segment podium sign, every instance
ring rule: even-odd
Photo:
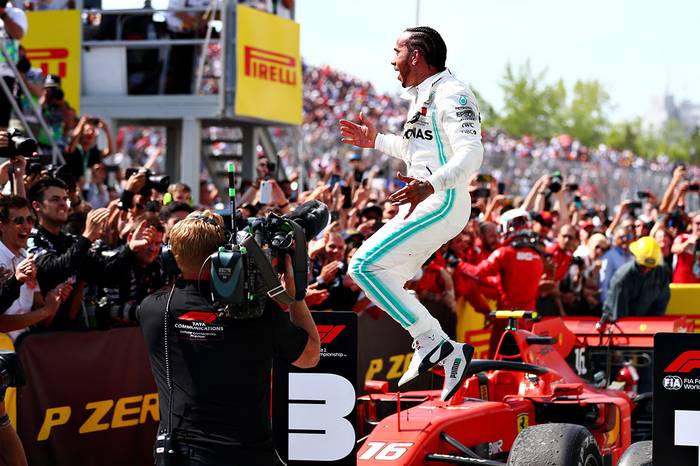
[[[654,345],[653,452],[654,464],[668,464],[672,462],[674,466],[700,466],[700,334],[659,333],[655,336]]]

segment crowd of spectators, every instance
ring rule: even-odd
[[[620,290],[630,280],[653,280],[663,288],[668,281],[700,283],[700,256],[696,245],[700,231],[700,217],[691,209],[698,201],[697,169],[672,165],[661,157],[652,162],[606,148],[589,150],[570,137],[555,137],[547,141],[513,138],[495,129],[482,135],[486,151],[484,167],[469,180],[472,203],[471,220],[463,232],[437,252],[407,285],[422,299],[456,310],[458,301],[467,301],[477,312],[488,313],[492,299],[498,307],[536,309],[545,315],[599,315],[604,311],[619,315],[663,312],[668,296],[627,296],[623,306]],[[54,76],[38,77],[37,99],[46,112],[55,111],[56,138],[66,163],[60,168],[17,156],[0,165],[0,179],[6,195],[0,202],[1,258],[6,274],[15,276],[5,283],[19,293],[10,313],[0,317],[0,329],[16,336],[29,327],[94,328],[133,324],[133,311],[144,296],[164,284],[168,277],[158,254],[173,225],[194,209],[190,187],[158,178],[167,142],[163,129],[122,127],[113,139],[108,126],[99,117],[76,115],[55,91],[61,88]],[[353,118],[362,111],[384,132],[397,132],[405,117],[405,105],[394,96],[376,93],[370,84],[329,68],[306,67],[305,74],[303,141],[306,165],[293,166],[291,139],[285,131],[274,132],[281,149],[277,156],[281,170],[262,152],[258,153],[256,179],[246,183],[237,202],[244,217],[288,212],[307,200],[317,199],[327,204],[332,212],[332,225],[310,243],[311,270],[307,304],[317,310],[377,311],[347,274],[348,262],[359,246],[398,212],[386,198],[401,185],[393,176],[400,167],[370,151],[354,152],[341,147],[335,125],[340,118]],[[663,255],[654,274],[641,274],[645,268],[630,268],[631,261],[643,266],[630,245],[646,237],[652,237]],[[212,207],[220,198],[206,177],[200,187],[201,207]],[[648,310],[633,307],[629,302],[646,302]],[[7,145],[7,134],[0,132],[0,145]],[[61,109],[51,111],[51,101]]]
[[[699,168],[675,164],[662,154],[647,160],[627,151],[604,146],[587,148],[570,135],[557,135],[545,141],[512,137],[497,129],[482,133],[485,151],[481,173],[473,177],[470,186],[473,203],[471,220],[461,235],[445,246],[407,286],[413,288],[421,299],[437,301],[453,309],[461,298],[481,312],[488,312],[487,299],[494,299],[499,307],[537,309],[545,315],[662,314],[668,301],[668,281],[700,283],[700,275],[694,223],[700,202],[697,195]],[[309,192],[298,195],[301,201],[306,194],[332,204],[337,219],[311,250],[313,269],[309,305],[317,309],[364,310],[370,304],[346,274],[349,259],[360,244],[396,213],[385,198],[401,185],[393,176],[399,164],[371,150],[360,153],[340,144],[335,126],[340,118],[354,119],[361,112],[373,119],[381,132],[398,133],[404,121],[406,105],[398,96],[378,93],[371,84],[327,66],[304,66],[304,123],[302,127],[301,169],[288,165],[287,172],[293,181],[305,176]],[[498,249],[512,244],[507,231],[498,228],[502,213],[524,209],[535,253],[543,268],[535,274],[525,300],[517,299],[523,285],[521,270],[498,269]],[[622,274],[615,279],[618,268],[628,275],[647,271],[630,249],[631,243],[650,236],[661,249],[664,266],[654,267],[654,286],[666,291],[649,297],[627,296],[627,306],[621,302]],[[294,135],[280,130],[274,133],[283,151],[293,150]],[[635,309],[630,303],[647,303]],[[628,294],[629,283],[622,291]]]

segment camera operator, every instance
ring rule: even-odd
[[[224,465],[267,466],[279,464],[273,445],[270,422],[270,378],[273,355],[305,369],[315,366],[319,359],[319,335],[304,300],[290,304],[288,316],[269,299],[261,318],[229,319],[220,314],[211,300],[210,271],[206,265],[208,257],[224,242],[226,235],[221,217],[208,211],[194,212],[173,227],[170,233],[170,243],[175,261],[181,272],[174,285],[151,295],[142,302],[138,314],[148,349],[153,373],[158,388],[161,424],[159,434],[171,424],[174,444],[171,464],[220,466]],[[285,288],[293,297],[295,292],[291,260],[287,259],[284,277]],[[167,360],[164,351],[164,322],[167,323]]]
[[[11,60],[16,64],[19,60],[19,40],[23,38],[27,31],[28,27],[28,22],[25,14],[21,9],[14,7],[10,2],[0,0],[0,36],[4,42],[5,47]],[[0,54],[0,77],[4,80],[12,94],[11,96],[7,96],[4,92],[0,92],[0,129],[6,129],[9,125],[10,116],[12,111],[12,105],[9,99],[15,99],[17,85],[15,76],[11,67],[8,65],[4,56]]]

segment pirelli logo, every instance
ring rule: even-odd
[[[297,70],[295,57],[288,55],[259,48],[248,46],[244,46],[244,74],[250,77],[292,86],[297,85]]]
[[[62,78],[67,77],[67,62],[69,55],[69,50],[65,48],[31,48],[26,50],[27,57],[36,67],[36,65],[40,66],[43,75],[56,74]]]

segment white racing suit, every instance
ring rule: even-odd
[[[402,97],[412,100],[402,136],[377,134],[375,148],[387,154],[404,160],[408,168],[408,175],[431,183],[435,192],[417,206],[410,216],[404,220],[410,205],[402,205],[397,215],[366,241],[354,255],[349,266],[351,277],[375,303],[410,332],[414,338],[432,329],[441,331],[439,324],[413,294],[404,289],[404,284],[411,279],[429,257],[444,244],[461,232],[468,222],[471,206],[468,190],[468,178],[479,169],[483,159],[479,110],[473,94],[468,87],[446,70],[428,78],[419,85],[407,90]]]

